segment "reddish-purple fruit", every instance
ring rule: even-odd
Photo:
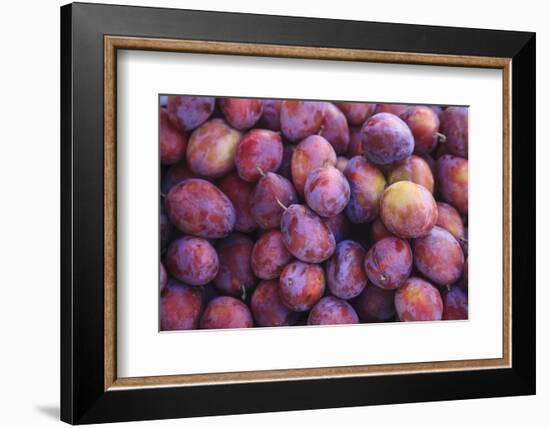
[[[171,243],[168,249],[166,258],[167,268],[173,277],[182,282],[192,285],[202,285],[206,284],[214,279],[218,273],[219,269],[219,260],[218,255],[210,243],[205,239],[188,236],[176,240]]]
[[[279,294],[284,304],[293,311],[298,312],[306,311],[312,308],[323,296],[325,289],[325,276],[322,267],[316,264],[310,264],[296,261],[287,265],[282,272],[279,283]]]
[[[210,117],[214,110],[215,103],[215,99],[211,97],[179,96],[169,96],[167,102],[167,106],[171,121],[181,129],[187,131],[191,130],[199,126],[203,123]]]
[[[405,240],[394,237],[389,237],[378,241],[370,248],[364,260],[364,267],[369,280],[375,285],[384,289],[396,289],[409,277],[412,270],[413,260],[413,255],[409,243]]]
[[[258,99],[234,98],[224,98],[219,101],[220,108],[227,122],[233,127],[239,130],[245,130],[253,127],[262,115],[262,100]]]
[[[350,125],[362,125],[374,112],[376,108],[376,104],[365,103],[355,102],[339,102],[335,104],[338,106],[338,107],[344,114],[347,120]]]
[[[250,202],[251,212],[256,222],[261,228],[266,229],[279,228],[281,217],[283,213],[283,209],[280,204],[287,206],[296,203],[298,198],[291,182],[285,178],[272,172],[268,172],[257,183],[252,195]]]
[[[163,177],[161,184],[161,191],[166,195],[172,187],[177,184],[189,178],[195,178],[195,176],[184,162],[180,162],[180,163],[170,166],[167,170]]]
[[[318,132],[321,128],[324,119],[325,103],[321,102],[289,100],[286,100],[281,102],[280,117],[280,121],[281,129],[286,138],[293,142],[298,141]]]
[[[413,153],[414,147],[414,138],[409,128],[405,122],[395,115],[388,113],[378,113],[367,120],[362,127],[361,131],[363,148],[365,155],[369,161],[379,165],[387,165],[404,159],[408,157]]]
[[[335,239],[335,242],[338,243],[345,239],[349,234],[351,229],[351,225],[347,217],[344,212],[343,212],[335,216],[323,219],[325,223],[332,233]]]
[[[346,212],[347,216],[352,223],[366,223],[371,221],[378,216],[380,199],[384,191],[386,185],[386,181],[381,171],[371,164],[362,156],[357,156],[349,160],[345,173],[345,176],[349,182],[351,193],[349,202],[346,208]]]
[[[268,129],[274,131],[280,131],[280,118],[281,100],[272,100],[268,99],[263,101],[263,111],[261,116],[257,124],[258,128]]]
[[[437,202],[438,212],[438,219],[436,225],[441,227],[445,229],[452,234],[455,239],[460,243],[464,241],[466,236],[464,227],[462,219],[460,215],[456,209],[450,205],[446,203],[442,202]]]
[[[298,314],[292,311],[284,305],[279,294],[279,280],[264,280],[259,283],[252,295],[250,307],[257,325],[264,327],[276,327],[293,325],[297,320]]]
[[[265,279],[273,279],[279,277],[283,269],[293,258],[291,254],[284,245],[281,232],[278,230],[275,229],[267,231],[261,235],[254,245],[251,256],[251,266],[254,273],[258,278]]]
[[[436,287],[421,278],[411,277],[398,289],[395,295],[395,306],[398,317],[402,321],[433,321],[442,319],[443,305],[442,299],[440,294]]]
[[[164,205],[161,204],[160,217],[160,246],[162,251],[171,240],[172,230],[172,225],[167,216],[165,212]]]
[[[345,116],[340,109],[331,103],[326,103],[324,119],[321,129],[321,136],[325,138],[333,147],[337,154],[343,154],[347,153],[350,138],[348,124]]]
[[[159,271],[159,280],[160,292],[162,293],[163,291],[166,287],[168,280],[168,276],[165,268],[162,262],[160,262]]]
[[[184,158],[188,140],[187,135],[176,128],[170,120],[168,114],[165,109],[161,108],[160,111],[160,130],[159,134],[160,144],[160,160],[163,165],[172,165],[178,163]]]
[[[390,113],[398,116],[402,114],[405,110],[409,108],[409,105],[405,104],[378,104],[377,106],[376,113]]]
[[[372,243],[375,243],[381,239],[394,236],[391,232],[389,232],[380,218],[381,217],[377,217],[371,224],[370,233],[370,238]]]
[[[432,108],[425,106],[413,106],[406,109],[400,116],[403,121],[408,125],[414,137],[415,147],[414,152],[418,154],[425,154],[431,152],[435,147],[440,139],[438,134],[440,122],[438,117]]]
[[[305,199],[309,207],[319,215],[323,217],[331,217],[335,216],[344,210],[348,203],[350,198],[350,187],[348,181],[340,171],[332,166],[325,166],[313,170],[306,179],[304,190]]]
[[[468,320],[468,297],[466,293],[457,286],[453,286],[447,291],[443,293],[443,311],[442,320]]]
[[[432,193],[434,189],[434,179],[432,171],[427,162],[423,158],[413,155],[405,159],[392,165],[388,177],[388,183],[392,184],[399,181],[411,181],[424,187]]]
[[[395,306],[394,302],[395,290],[386,290],[368,283],[362,292],[354,301],[354,307],[361,320],[368,322],[383,322],[393,319],[395,315]]]
[[[291,163],[292,155],[296,147],[296,146],[289,144],[285,144],[283,148],[283,156],[281,164],[279,168],[276,172],[280,175],[290,180],[292,179],[291,170]]]
[[[166,198],[166,211],[171,221],[177,228],[186,233],[205,238],[221,238],[229,235],[234,227],[236,219],[235,210],[229,198],[210,182],[200,179],[188,179],[174,186],[169,192]]]
[[[447,285],[456,282],[461,276],[463,272],[464,256],[462,249],[458,241],[445,229],[435,226],[428,235],[415,239],[413,244],[415,259],[415,264],[418,270],[426,277],[438,285]]]
[[[366,252],[362,246],[356,242],[348,240],[338,244],[333,255],[327,262],[326,266],[327,284],[330,291],[334,296],[347,300],[355,297],[359,295],[367,284],[367,277],[363,267],[363,263]]]
[[[380,216],[387,229],[393,234],[402,238],[414,238],[423,236],[429,233],[434,226],[437,220],[437,205],[431,193],[424,187],[408,181],[400,181],[389,186],[384,192],[380,201]]]
[[[456,208],[462,214],[468,214],[468,160],[463,158],[450,155],[442,155],[437,162],[437,174],[438,190],[442,199]]]
[[[190,169],[197,175],[202,177],[217,178],[226,174],[234,168],[234,159],[238,144],[242,136],[240,132],[228,126],[224,120],[220,119],[212,119],[202,125],[194,131],[191,135],[187,149],[187,162]]]
[[[235,172],[234,172],[227,175],[218,182],[218,187],[230,200],[234,207],[236,215],[236,219],[234,229],[237,231],[247,233],[256,229],[257,225],[252,214],[250,206],[250,201],[254,189],[254,185],[241,179]]]
[[[334,166],[336,163],[336,153],[328,141],[324,138],[318,135],[311,135],[298,144],[292,155],[291,164],[291,168],[292,180],[299,195],[303,195],[305,182],[310,173],[315,169],[324,166]]]
[[[361,127],[350,127],[350,142],[348,146],[348,150],[347,155],[350,159],[356,156],[363,156],[364,152],[363,148],[362,141]]]
[[[468,159],[468,108],[464,107],[447,107],[441,116],[441,126],[440,124],[441,133],[445,135],[446,138],[445,145],[450,154]]]
[[[357,314],[351,305],[345,301],[332,296],[328,296],[321,299],[311,310],[307,321],[308,325],[326,325],[349,324],[355,324],[359,322]]]
[[[228,296],[221,296],[215,298],[209,302],[205,309],[202,317],[200,321],[200,328],[207,329],[248,328],[253,327],[252,315],[246,305],[236,298]]]
[[[280,134],[275,132],[263,129],[253,129],[245,134],[238,145],[235,157],[235,163],[239,175],[243,180],[254,183],[258,181],[264,173],[276,171],[280,167],[283,156],[283,146]]]
[[[245,299],[248,292],[253,289],[257,281],[251,267],[251,255],[254,244],[252,240],[244,235],[238,234],[234,234],[219,242],[217,249],[219,260],[219,270],[217,275],[214,280],[214,284],[222,293],[234,296],[238,296]]]
[[[198,328],[203,305],[200,289],[176,282],[170,279],[160,299],[160,331],[189,330]]]
[[[333,253],[335,249],[335,241],[334,237],[324,221],[308,208],[302,205],[295,204],[289,206],[282,215],[280,227],[284,243],[288,250],[297,258],[302,261],[310,263],[320,263],[330,257]]]

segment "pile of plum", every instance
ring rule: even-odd
[[[468,174],[468,109],[464,107],[385,104],[181,96],[160,97],[161,224],[160,305],[160,330],[174,330],[345,324],[368,322],[454,320],[468,318],[467,273]]]

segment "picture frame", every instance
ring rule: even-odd
[[[75,3],[61,7],[61,420],[76,424],[369,405],[535,394],[535,33],[213,12]],[[502,120],[503,126],[503,353],[500,359],[411,363],[387,365],[294,369],[228,373],[119,378],[116,369],[117,326],[116,285],[116,199],[117,67],[116,54],[118,50],[160,51],[306,59],[487,68],[502,70],[503,92]]]

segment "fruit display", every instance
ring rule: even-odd
[[[159,106],[160,205],[159,210],[159,322],[161,331],[269,327],[316,326],[421,321],[468,320],[468,107],[440,105],[381,104],[361,102],[214,97],[167,95]]]

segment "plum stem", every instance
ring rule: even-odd
[[[245,301],[246,299],[247,294],[246,292],[246,288],[243,283],[242,285],[241,283],[241,290],[242,292],[241,296],[241,300]]]
[[[439,143],[445,143],[446,141],[446,135],[443,134],[439,132],[436,132],[435,134],[439,139]]]
[[[161,192],[161,194],[160,192],[161,197],[166,198],[166,193]]]
[[[446,284],[445,286],[448,292],[452,291],[451,290],[451,284]]]
[[[256,168],[259,174],[263,177],[265,177],[265,174],[263,170],[258,166],[256,166]]]
[[[382,281],[386,281],[387,279],[388,278],[384,275],[382,273],[379,277],[380,280]]]
[[[277,197],[276,200],[278,204],[281,208],[283,208],[284,211],[287,211],[288,210],[288,206],[287,208]]]

